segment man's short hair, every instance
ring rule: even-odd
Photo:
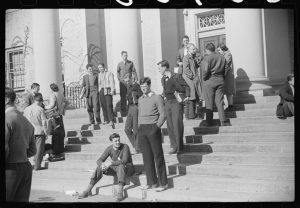
[[[223,51],[227,51],[228,49],[226,45],[224,44],[226,43],[221,42],[223,43],[220,43],[217,47],[219,48]]]
[[[54,83],[50,84],[50,87],[52,91],[57,92],[59,91],[58,85]]]
[[[120,135],[118,133],[114,133],[109,136],[109,140],[111,141],[115,138],[120,138]]]
[[[205,48],[210,51],[213,52],[215,52],[215,45],[212,43],[208,43]]]
[[[189,36],[185,35],[182,37],[182,41],[184,39],[188,39],[189,41]]]
[[[121,55],[125,54],[124,53],[128,54],[128,52],[126,51],[121,51]]]
[[[38,83],[32,83],[31,88],[32,89],[33,89],[40,86]]]
[[[90,68],[89,67],[93,68],[93,65],[89,63],[89,64],[86,65],[86,69]]]
[[[294,74],[292,73],[293,74],[289,74],[287,77],[287,81],[291,81],[292,79],[293,77],[294,79]]]
[[[41,93],[36,93],[34,96],[34,100],[37,101],[43,101],[43,98]]]
[[[16,98],[16,94],[12,88],[6,87],[5,88],[5,98],[8,98],[10,103],[14,103]]]
[[[102,65],[100,66],[105,67],[105,64],[103,63],[99,63],[98,66]]]
[[[163,67],[167,67],[165,68],[169,69],[169,62],[167,60],[163,60],[159,62],[158,61],[157,65],[161,65]]]
[[[143,77],[145,78],[141,79],[140,84],[141,85],[145,83],[149,86],[150,84],[151,86],[151,79],[148,77]]]

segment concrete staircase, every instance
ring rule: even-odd
[[[163,192],[148,191],[148,200],[155,199],[163,201],[220,201],[224,202],[241,201],[294,201],[295,195],[294,118],[289,118],[282,120],[275,117],[276,106],[279,101],[278,91],[273,89],[239,92],[234,98],[236,112],[225,113],[232,126],[218,127],[218,119],[215,120],[216,126],[212,127],[201,127],[202,120],[184,120],[185,127],[184,132],[185,153],[179,156],[166,154],[169,150],[170,144],[165,122],[162,129],[164,137],[163,144],[168,175],[169,189]],[[49,163],[49,169],[33,172],[32,189],[53,190],[57,191],[74,190],[81,191],[88,185],[90,176],[96,165],[96,161],[110,143],[108,137],[111,133],[116,132],[121,135],[121,141],[128,144],[132,148],[123,128],[126,118],[118,117],[114,128],[103,125],[95,125],[92,130],[88,130],[88,125],[81,125],[89,122],[86,109],[68,110],[64,120],[67,135],[65,139],[66,160],[57,162]],[[140,175],[132,176],[125,188],[125,196],[140,198],[142,194],[139,185],[146,184],[142,155],[133,155],[133,161],[137,171],[142,171]],[[94,194],[111,195],[114,178],[109,176],[104,176],[93,191]],[[214,111],[214,118],[218,118],[218,114]]]

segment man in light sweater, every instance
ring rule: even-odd
[[[147,183],[148,184],[141,188],[145,189],[156,188],[156,191],[160,192],[165,190],[168,186],[166,168],[163,150],[162,147],[162,140],[161,127],[166,119],[166,116],[163,99],[160,95],[158,95],[151,91],[151,78],[146,77],[141,80],[140,85],[143,95],[139,99],[138,104],[139,102],[138,111],[139,113],[138,118],[138,122],[139,126],[138,131],[138,137],[140,146],[142,151],[144,166],[145,166]]]
[[[32,167],[28,159],[28,158],[33,156],[36,152],[36,148],[34,138],[34,128],[30,122],[17,110],[14,104],[16,97],[16,95],[13,89],[5,87],[5,92],[5,185],[6,201],[19,202],[28,202],[30,194],[31,187],[32,173]]]
[[[100,157],[97,161],[97,167],[92,176],[89,184],[87,188],[81,193],[78,196],[79,199],[88,197],[88,195],[91,195],[91,191],[97,182],[102,178],[103,174],[108,175],[117,175],[118,181],[118,187],[116,199],[117,203],[123,199],[123,188],[125,184],[125,178],[131,176],[134,172],[134,168],[131,155],[130,150],[128,145],[120,142],[120,137],[118,133],[113,133],[109,138],[112,144],[112,145],[108,146]],[[106,160],[109,156],[112,160]]]

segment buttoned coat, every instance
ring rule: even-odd
[[[89,96],[90,88],[89,79],[89,75],[87,74],[83,76],[83,80],[81,88],[85,88],[85,95],[84,97],[88,98]],[[98,74],[93,74],[94,81],[93,82],[94,86],[96,86],[97,87],[97,91],[98,91]]]
[[[187,54],[183,59],[183,72],[182,76],[190,88],[190,100],[195,100],[196,98],[197,93],[200,98],[202,93],[200,79],[198,69],[199,71],[199,66],[193,57],[189,54]]]

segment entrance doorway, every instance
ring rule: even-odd
[[[205,53],[205,46],[209,43],[213,43],[215,45],[216,49],[218,45],[223,42],[224,43],[226,44],[226,39],[225,34],[221,34],[223,35],[210,36],[210,37],[199,38],[198,40],[200,53],[204,55]]]

